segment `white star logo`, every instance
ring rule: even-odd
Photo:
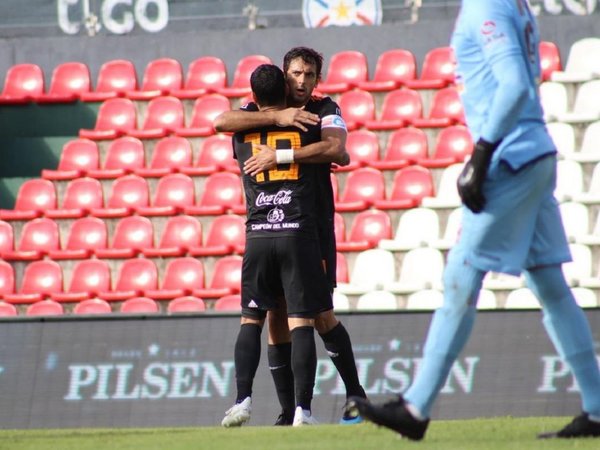
[[[160,350],[160,346],[157,344],[151,344],[148,348],[148,352],[150,356],[156,356],[159,354]]]
[[[388,343],[388,347],[390,351],[396,351],[400,350],[401,344],[401,340],[395,338],[395,339],[390,340]]]

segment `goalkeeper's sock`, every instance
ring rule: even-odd
[[[443,385],[454,362],[470,336],[476,315],[476,303],[485,273],[465,263],[463,258],[455,252],[449,256],[444,275],[444,306],[435,312],[429,330],[425,345],[423,360],[414,381],[404,395],[405,400],[414,406],[419,413],[421,417],[429,417],[433,403]]]
[[[528,284],[543,305],[544,317],[543,322],[548,334],[561,357],[568,363],[574,375],[580,389],[584,411],[595,417],[600,417],[600,373],[594,349],[592,334],[585,314],[577,304],[570,289],[565,281],[560,265],[555,265],[528,271],[526,275]]]

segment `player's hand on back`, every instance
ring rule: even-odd
[[[277,126],[282,127],[295,126],[303,131],[307,131],[306,125],[314,125],[318,124],[320,120],[319,116],[299,108],[289,108],[275,112],[275,121]]]
[[[257,145],[253,148],[260,150],[247,160],[244,162],[244,174],[251,176],[255,176],[264,171],[272,169],[276,167],[276,155],[274,149],[266,145]]]

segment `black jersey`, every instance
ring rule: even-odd
[[[314,168],[316,199],[313,212],[315,217],[320,247],[326,267],[327,274],[332,286],[336,286],[336,245],[334,229],[334,215],[335,209],[333,188],[331,182],[331,163],[320,163],[318,164],[304,164]],[[328,116],[341,116],[340,107],[329,97],[312,97],[303,109],[318,115],[321,119]],[[321,141],[320,124],[315,127],[308,127],[309,131],[303,138],[303,145]],[[251,102],[240,108],[249,111],[259,111],[255,103]],[[318,133],[314,131],[318,128]]]
[[[247,209],[247,219],[246,224],[247,238],[286,236],[305,236],[311,238],[318,238],[317,216],[315,206],[318,202],[317,193],[317,165],[292,163],[278,166],[274,169],[263,172],[253,177],[243,174],[243,180]],[[320,126],[311,126],[306,133],[294,127],[283,128],[274,126],[234,133],[233,144],[235,155],[241,168],[246,160],[253,154],[253,144],[264,144],[276,149],[294,149],[320,141]]]
[[[315,164],[317,172],[316,176],[317,180],[318,200],[316,204],[318,220],[317,222],[321,252],[325,261],[327,274],[332,286],[336,286],[336,246],[334,224],[334,216],[335,210],[334,195],[331,180],[331,163],[323,163],[321,164]],[[306,104],[305,109],[316,114],[321,118],[332,115],[341,116],[340,108],[330,97],[318,98],[313,98]]]

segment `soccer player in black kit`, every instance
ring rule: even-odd
[[[277,309],[284,296],[287,304],[288,325],[291,337],[291,363],[295,384],[295,406],[294,425],[315,424],[310,408],[316,369],[316,352],[314,340],[314,318],[327,304],[330,298],[330,284],[323,267],[319,243],[315,205],[318,193],[316,180],[317,165],[293,163],[293,152],[309,142],[320,149],[339,148],[339,140],[320,141],[320,127],[312,126],[304,132],[294,127],[281,128],[275,126],[253,129],[236,133],[233,138],[234,151],[241,167],[264,144],[286,155],[274,169],[253,175],[242,175],[247,206],[246,243],[242,272],[242,317],[250,324],[260,324],[265,318],[268,310]],[[273,65],[261,65],[251,74],[251,84],[256,102],[262,111],[285,106],[285,79],[282,70]],[[244,400],[230,409],[224,420],[224,425],[235,422],[244,416],[246,392],[244,372],[249,369],[246,365],[244,319],[236,347],[236,380]],[[249,373],[253,377],[256,369],[252,368]]]
[[[329,98],[314,98],[312,93],[321,76],[322,56],[314,50],[303,47],[295,47],[284,56],[284,68],[289,89],[287,103],[291,108],[275,111],[246,112],[257,109],[251,103],[245,111],[233,111],[225,113],[214,122],[218,131],[235,131],[264,126],[294,126],[306,131],[310,126],[318,125],[321,130],[321,140],[331,136],[340,138],[343,152],[328,153],[317,147],[307,146],[294,151],[294,160],[304,163],[316,163],[319,196],[315,206],[318,215],[319,239],[324,264],[330,283],[330,292],[335,287],[336,253],[333,219],[334,211],[333,193],[330,178],[331,162],[343,165],[349,162],[348,156],[344,149],[346,130],[337,104]],[[284,325],[285,309],[269,312],[269,346],[268,351],[269,363],[283,411],[275,425],[286,425],[292,423],[294,399],[292,385],[290,340]],[[334,315],[331,296],[315,320],[315,326],[323,340],[326,348],[345,384],[347,396],[366,396],[359,382],[349,336],[345,328]],[[276,166],[277,154],[271,148],[264,147],[243,164],[244,173],[254,175]],[[253,332],[247,331],[248,341],[253,342],[256,365],[260,356],[260,327],[254,327]],[[340,423],[355,423],[361,419],[345,415]],[[229,425],[238,427],[242,422]],[[238,402],[245,400],[238,395]],[[246,355],[251,355],[249,348]]]

